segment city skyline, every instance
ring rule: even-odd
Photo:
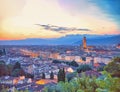
[[[58,38],[66,35],[77,34],[95,34],[99,35],[110,34],[110,35],[115,34],[120,34],[120,25],[119,27],[120,21],[119,23],[120,17],[119,19],[120,13],[119,11],[120,7],[120,1],[118,0],[108,0],[104,1],[104,0],[99,1],[93,0],[48,0],[11,0],[13,1],[5,0],[1,0],[0,3],[0,30],[0,40],[15,40],[29,38]]]

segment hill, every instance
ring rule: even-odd
[[[0,40],[0,45],[80,45],[82,43],[82,39],[84,35],[68,35],[58,38],[40,39],[42,38],[31,38],[20,40]],[[105,45],[116,44],[120,43],[120,35],[90,35],[86,34],[85,36],[87,37],[87,44],[92,45]]]

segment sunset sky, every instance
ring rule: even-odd
[[[119,19],[120,13],[120,0],[0,0],[0,40],[11,40],[15,39],[36,38],[56,38],[67,35],[72,34],[120,34],[120,17]]]

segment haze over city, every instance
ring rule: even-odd
[[[0,92],[120,92],[120,0],[0,0]]]
[[[94,0],[11,0],[13,1],[7,0],[0,0],[0,40],[14,40],[30,38],[58,38],[66,35],[75,34],[95,34],[99,35],[110,34],[120,34],[120,17],[119,19],[120,13],[120,7],[119,5],[120,1],[118,0],[112,1],[114,0],[98,0],[100,1]]]

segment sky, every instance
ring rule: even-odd
[[[66,35],[77,34],[96,34],[100,35],[109,34],[120,34],[120,17],[119,19],[120,13],[120,0],[0,0],[0,40],[13,40],[31,38],[58,38]]]

